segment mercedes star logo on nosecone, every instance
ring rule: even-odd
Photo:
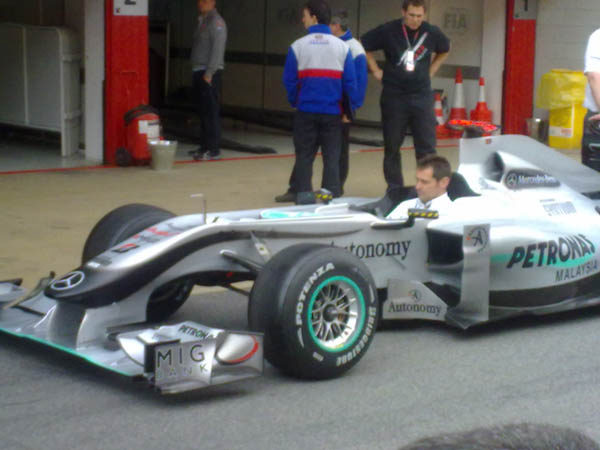
[[[77,286],[82,283],[85,278],[85,274],[81,271],[74,271],[53,282],[51,286],[52,289],[58,291],[63,291],[71,289]]]

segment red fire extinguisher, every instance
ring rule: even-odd
[[[118,148],[115,155],[118,166],[127,166],[132,164],[139,165],[148,164],[151,159],[151,155],[148,144],[149,140],[161,139],[160,117],[157,110],[149,105],[140,105],[124,114],[126,137],[126,147],[122,147]]]

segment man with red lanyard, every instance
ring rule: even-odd
[[[402,18],[383,24],[363,35],[361,41],[366,51],[368,66],[374,77],[383,83],[383,89],[380,100],[385,150],[383,167],[385,179],[388,185],[386,195],[393,203],[397,203],[397,198],[402,192],[403,180],[399,150],[402,144],[408,127],[412,130],[417,160],[430,153],[435,153],[436,139],[436,124],[433,93],[431,87],[431,79],[448,55],[450,48],[450,41],[438,27],[425,22],[426,10],[425,0],[403,0]],[[383,71],[378,65],[372,52],[383,49],[385,56],[385,65]]]

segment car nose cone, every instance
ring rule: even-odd
[[[259,348],[258,340],[253,336],[249,335],[229,334],[225,339],[223,343],[219,348],[216,354],[216,358],[219,363],[227,365],[232,365],[239,364],[248,360],[256,354]]]
[[[75,271],[68,274],[53,282],[50,287],[56,291],[64,291],[72,289],[79,285],[83,282],[85,278],[85,274],[81,271]]]

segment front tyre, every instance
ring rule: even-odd
[[[115,209],[104,216],[95,226],[90,233],[85,243],[82,256],[83,265],[92,258],[145,229],[165,220],[175,217],[173,213],[154,206],[142,204],[128,204]],[[181,307],[191,293],[195,283],[190,280],[177,280],[168,283],[155,290],[149,298],[146,314],[148,322],[157,322],[165,320]]]
[[[250,296],[249,313],[249,322],[251,330],[264,332],[265,357],[272,364],[292,376],[311,379],[327,379],[339,376],[357,363],[366,351],[374,336],[379,309],[375,285],[368,269],[363,262],[346,250],[329,246],[313,244],[299,244],[282,250],[269,261],[256,279]]]

